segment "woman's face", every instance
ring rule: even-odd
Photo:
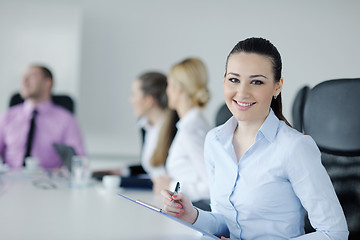
[[[179,100],[180,89],[175,83],[172,77],[170,76],[168,76],[167,80],[167,84],[166,93],[168,97],[168,107],[173,110],[176,110],[178,100]]]
[[[151,108],[149,98],[152,96],[146,96],[142,90],[141,87],[141,81],[139,80],[135,80],[132,85],[131,92],[130,102],[132,103],[134,111],[136,117],[139,117],[146,116],[150,108]]]
[[[275,83],[271,59],[262,55],[251,53],[242,53],[232,54],[229,58],[227,66],[226,73],[224,80],[224,95],[226,104],[234,116],[239,121],[254,121],[262,123],[268,115],[272,98],[280,93],[282,85],[282,81]]]

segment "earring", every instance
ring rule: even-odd
[[[277,95],[276,96],[275,94],[274,99],[277,99]]]

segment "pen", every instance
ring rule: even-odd
[[[180,184],[181,183],[177,182],[173,195],[175,195],[179,193],[180,189]],[[173,200],[171,203],[171,206],[173,206],[174,202]]]
[[[176,194],[179,193],[180,189],[180,184],[181,183],[177,182],[174,192],[173,196],[174,195]]]

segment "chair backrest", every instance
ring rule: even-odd
[[[293,121],[292,122],[292,126],[297,130],[301,132],[303,132],[303,112],[306,98],[308,93],[310,89],[308,86],[304,86],[298,91],[295,97],[292,107],[292,117]]]
[[[225,103],[219,108],[219,109],[216,114],[215,123],[216,126],[218,126],[226,122],[232,115],[232,114]]]
[[[311,135],[321,150],[321,151],[337,155],[360,156],[360,79],[337,79],[323,82],[317,85],[309,91],[308,95],[305,102],[303,117],[304,133]]]
[[[65,108],[66,109],[72,113],[74,114],[75,112],[75,105],[73,100],[70,96],[66,95],[52,95],[52,99],[53,103]],[[13,106],[24,102],[24,100],[19,93],[16,93],[12,95],[12,96],[9,103],[9,107],[11,107]]]
[[[304,133],[310,135],[315,141],[321,151],[321,156],[322,162],[328,173],[331,179],[340,202],[344,211],[347,221],[350,234],[348,240],[360,239],[360,193],[359,189],[360,183],[360,87],[360,78],[356,79],[339,79],[326,81],[317,85],[309,91],[305,103],[303,117],[303,121]]]

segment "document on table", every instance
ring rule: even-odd
[[[175,221],[180,223],[201,233],[206,237],[209,239],[214,239],[219,240],[219,238],[214,235],[203,230],[192,225],[177,218],[163,212],[162,209],[156,207],[138,200],[135,200],[128,197],[124,195],[120,194],[117,194],[121,197],[134,203],[144,207],[162,215],[163,215]]]

